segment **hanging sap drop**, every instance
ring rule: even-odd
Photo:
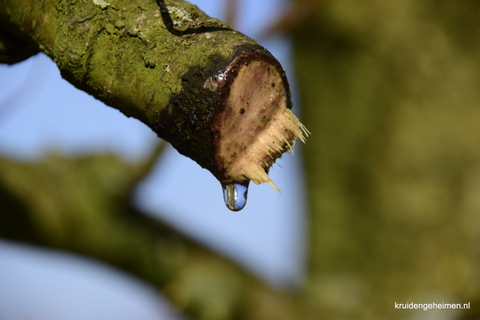
[[[222,186],[223,188],[223,193],[225,204],[227,208],[233,211],[238,211],[242,210],[245,206],[247,201],[248,189],[248,183],[230,183]]]

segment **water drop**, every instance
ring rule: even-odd
[[[248,186],[249,180],[245,183],[238,183],[238,182],[222,185],[225,204],[227,208],[233,211],[238,211],[242,210],[245,206],[247,201],[248,190]]]

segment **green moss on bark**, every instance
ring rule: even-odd
[[[221,104],[222,97],[215,85],[209,87],[208,82],[223,71],[239,54],[251,51],[266,51],[256,42],[219,21],[208,16],[195,6],[185,1],[168,1],[114,0],[110,1],[78,0],[41,0],[33,2],[26,0],[1,0],[3,10],[0,14],[13,26],[21,32],[23,37],[54,60],[58,66],[63,77],[78,88],[89,93],[106,104],[119,110],[127,116],[137,118],[151,128],[161,137],[169,141],[183,154],[188,156],[215,174],[217,167],[213,153],[213,135],[209,127],[215,111]]]

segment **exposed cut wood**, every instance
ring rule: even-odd
[[[226,183],[234,181],[241,182],[250,180],[257,184],[267,182],[279,192],[279,189],[268,176],[268,171],[271,165],[285,152],[291,150],[297,137],[304,142],[308,132],[298,119],[290,110],[289,87],[283,71],[278,62],[268,55],[256,52],[243,56],[232,63],[223,76],[225,83],[227,95],[223,110],[217,115],[218,137],[216,154],[217,162],[221,167],[222,176],[219,181]]]

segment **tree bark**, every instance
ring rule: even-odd
[[[257,183],[268,182],[274,186],[266,173],[274,161],[294,143],[296,137],[303,139],[303,126],[291,112],[290,91],[284,71],[276,59],[256,42],[219,21],[209,17],[195,6],[180,0],[163,1],[123,0],[110,1],[102,0],[38,0],[1,0],[0,17],[3,22],[1,59],[8,63],[16,62],[40,51],[44,52],[56,62],[63,77],[75,86],[131,117],[137,118],[174,146],[181,153],[191,158],[214,174],[222,184],[237,182],[247,184],[251,180]]]

